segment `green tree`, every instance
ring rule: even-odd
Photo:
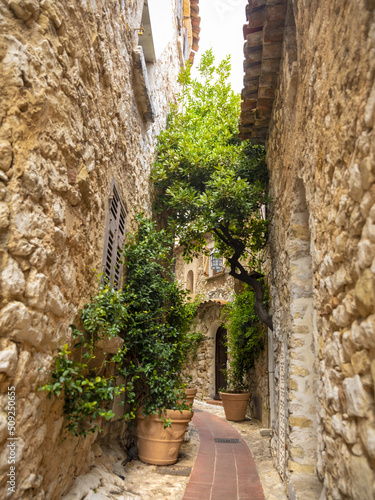
[[[229,262],[232,276],[249,285],[255,292],[254,311],[264,323],[272,329],[272,319],[263,305],[264,292],[259,271],[259,254],[266,241],[268,221],[263,218],[261,209],[267,202],[267,184],[268,178],[263,147],[239,140],[237,135],[240,107],[240,96],[235,94],[227,81],[230,70],[230,62],[228,57],[215,68],[213,55],[210,49],[202,57],[199,67],[200,79],[193,79],[189,67],[180,74],[182,89],[177,104],[172,106],[167,128],[159,135],[157,160],[153,166],[152,177],[158,190],[157,209],[166,211],[169,215],[169,222],[184,249],[184,257],[188,260],[205,250],[205,234],[213,233],[216,248]]]

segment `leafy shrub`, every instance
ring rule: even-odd
[[[179,288],[172,271],[172,261],[169,257],[172,244],[172,237],[164,231],[156,231],[153,222],[138,215],[139,228],[136,234],[130,236],[125,248],[126,280],[122,289],[118,291],[106,284],[101,285],[97,294],[82,312],[82,330],[73,327],[74,337],[78,340],[74,347],[78,349],[73,360],[66,344],[56,359],[56,368],[52,376],[52,382],[43,387],[50,395],[64,393],[65,401],[64,410],[67,420],[67,428],[75,434],[85,435],[98,429],[97,417],[102,417],[108,420],[115,415],[109,408],[114,396],[125,392],[125,420],[132,421],[140,407],[145,415],[160,413],[167,408],[176,409],[187,409],[182,390],[184,384],[181,372],[190,352],[194,350],[197,341],[196,334],[190,334],[189,329],[197,310],[197,303],[187,300],[188,292]],[[106,358],[100,366],[94,367],[98,340],[119,336],[125,341],[116,354]],[[125,382],[116,387],[116,378],[121,375]]]
[[[266,329],[264,325],[254,313],[254,294],[249,287],[245,286],[244,291],[236,296],[233,302],[227,304],[223,312],[225,323],[224,325],[228,332],[227,341],[227,345],[229,357],[229,367],[225,372],[228,387],[227,392],[243,392],[249,390],[248,379],[249,371],[254,365],[256,359],[264,344]]]

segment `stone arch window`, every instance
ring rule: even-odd
[[[112,180],[106,231],[103,258],[102,270],[111,284],[117,288],[120,288],[122,275],[123,265],[121,261],[121,252],[124,248],[126,232],[126,221],[127,213],[123,202],[120,196],[114,180]]]
[[[186,281],[186,286],[188,290],[193,293],[194,291],[194,272],[191,270],[189,270],[187,274]]]

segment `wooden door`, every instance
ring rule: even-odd
[[[226,369],[227,363],[227,347],[226,349],[227,331],[223,327],[219,327],[216,334],[216,341],[215,364],[215,399],[220,399],[219,394],[219,389],[226,388],[226,383],[224,375],[222,370]]]

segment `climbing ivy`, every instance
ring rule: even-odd
[[[264,344],[266,329],[264,325],[259,318],[254,312],[254,294],[249,287],[245,285],[244,290],[239,294],[235,296],[234,301],[227,304],[223,311],[224,325],[228,332],[227,339],[227,346],[229,357],[229,368],[223,372],[227,382],[227,391],[232,392],[242,392],[249,389],[248,380],[249,373],[255,362]]]
[[[167,409],[187,409],[182,389],[186,386],[182,374],[183,366],[190,353],[196,349],[197,335],[188,332],[197,310],[197,302],[188,300],[188,292],[179,288],[172,271],[173,262],[169,257],[173,240],[168,232],[156,230],[154,223],[140,215],[136,218],[140,228],[135,234],[130,236],[124,250],[124,260],[126,267],[126,278],[123,288],[118,291],[105,283],[101,285],[97,294],[84,308],[81,315],[81,328],[73,327],[73,335],[77,339],[74,356],[66,344],[58,355],[51,383],[42,387],[50,396],[63,394],[65,399],[64,409],[68,429],[74,434],[86,435],[99,428],[98,416],[110,420],[114,415],[110,407],[116,395],[124,394],[125,411],[124,420],[132,421],[141,407],[144,415],[161,413]],[[119,336],[125,342],[115,355],[107,356],[100,366],[95,365],[98,340]],[[116,387],[116,380],[120,375],[124,382]]]

